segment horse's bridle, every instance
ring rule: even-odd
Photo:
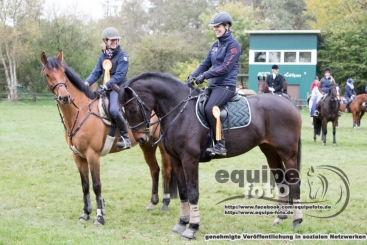
[[[63,86],[65,86],[65,88],[67,92],[69,98],[70,98],[70,94],[68,90],[67,82],[68,80],[64,70],[63,75],[65,82],[57,82],[55,85],[51,86],[50,85],[48,82],[47,77],[49,75],[44,74],[44,79],[46,84],[50,91],[54,94],[55,98],[53,98],[59,102],[60,102],[59,98],[58,97],[54,92],[56,88]],[[78,108],[74,103],[73,100],[70,100],[72,104]],[[43,67],[43,71],[45,68],[46,67]]]
[[[61,102],[60,101],[58,97],[55,93],[54,90],[59,87],[64,86],[65,86],[70,101],[71,102],[67,104],[72,104],[74,107],[78,109],[74,122],[72,125],[70,133],[69,131],[68,133],[67,128],[65,124],[64,118],[60,110],[59,103],[57,103],[57,106],[61,120],[62,125],[63,123],[64,129],[70,139],[70,144],[72,144],[72,138],[76,133],[82,126],[91,114],[96,116],[102,119],[101,116],[96,113],[92,111],[92,107],[91,106],[93,102],[98,98],[92,99],[94,100],[89,100],[88,104],[79,108],[75,103],[73,99],[71,99],[70,92],[69,94],[67,83],[69,80],[64,70],[63,75],[65,79],[65,82],[57,82],[55,85],[51,86],[49,84],[47,78],[48,75],[44,74],[44,78],[47,86],[54,95],[56,97],[54,98],[57,102]],[[78,126],[76,125],[81,110],[88,107],[88,111]],[[42,68],[45,69],[45,67]]]
[[[154,114],[149,117],[147,116],[146,111],[146,110],[150,112],[151,115],[152,110],[150,110],[132,88],[128,87],[124,87],[123,89],[128,89],[132,92],[133,96],[133,97],[123,104],[122,107],[124,107],[135,99],[136,99],[139,105],[139,107],[143,117],[143,121],[133,126],[130,125],[130,123],[129,123],[129,127],[133,133],[134,132],[149,134],[149,129],[152,124],[151,122],[150,124],[150,119],[156,114]],[[136,128],[142,127],[140,126],[145,125],[145,129],[143,130],[139,130]],[[155,121],[154,125],[156,123]]]
[[[144,133],[149,137],[152,139],[149,128],[153,125],[162,123],[161,122],[161,121],[175,110],[182,104],[184,104],[184,105],[180,111],[172,121],[163,133],[161,128],[159,140],[153,142],[154,140],[150,141],[153,146],[157,144],[161,141],[168,130],[174,123],[185,109],[188,102],[189,101],[195,98],[198,98],[198,96],[192,96],[192,94],[196,89],[192,90],[190,87],[190,92],[188,96],[167,113],[161,117],[157,117],[159,118],[154,122],[150,122],[151,118],[156,115],[156,113],[152,114],[152,110],[148,108],[142,100],[131,87],[127,86],[122,89],[129,89],[132,93],[133,98],[131,98],[126,102],[122,105],[124,107],[135,99],[136,99],[139,105],[139,107],[143,117],[143,121],[133,126],[131,126],[129,122],[129,128],[130,128],[132,132]],[[145,125],[145,129],[143,130],[139,130],[136,128],[142,127],[140,126]],[[152,115],[149,117],[147,116],[146,110]]]

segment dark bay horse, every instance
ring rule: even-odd
[[[195,238],[195,234],[199,227],[200,219],[198,203],[199,195],[199,179],[198,166],[201,153],[207,148],[203,143],[207,137],[209,130],[203,127],[196,117],[195,110],[195,104],[199,93],[198,88],[194,90],[170,75],[159,73],[144,73],[132,79],[121,89],[117,86],[112,87],[115,91],[119,91],[119,100],[125,109],[125,115],[133,132],[134,138],[141,144],[147,142],[149,126],[158,122],[161,126],[161,135],[166,151],[170,155],[172,166],[178,179],[179,191],[181,202],[180,220],[173,229],[174,232],[182,233],[182,239],[190,239]],[[284,171],[286,178],[281,180],[276,178],[277,187],[280,188],[281,184],[287,185],[290,189],[290,195],[295,206],[300,205],[300,149],[301,117],[296,107],[291,103],[278,96],[266,94],[262,95],[255,95],[248,97],[248,102],[251,108],[251,122],[247,127],[223,131],[226,139],[227,157],[232,157],[244,154],[258,145],[266,157],[274,176],[274,168]],[[295,207],[293,218],[293,226],[298,227],[302,221],[302,211]],[[279,197],[279,204],[284,205],[288,203],[289,195],[285,197]],[[286,216],[279,215],[273,224],[278,226]],[[156,122],[149,117],[154,110],[159,118]],[[294,175],[290,176],[289,170],[294,171]],[[295,181],[284,181],[291,178]]]
[[[349,108],[348,112],[352,113],[353,119],[353,128],[355,129],[360,127],[360,123],[361,119],[364,114],[366,110],[366,107],[362,105],[364,102],[367,103],[367,94],[360,94],[355,97],[353,101],[349,104]],[[345,112],[346,106],[348,105],[341,103],[340,102],[340,106],[339,110],[343,112]]]
[[[319,115],[313,117],[314,133],[314,140],[316,143],[316,135],[320,135],[320,132],[322,128],[322,143],[325,147],[326,143],[327,124],[330,120],[332,123],[333,142],[334,146],[337,146],[336,139],[336,126],[338,125],[339,111],[340,97],[339,92],[339,88],[337,84],[333,84],[330,88],[328,95],[326,95],[325,99],[322,99],[319,103],[321,107],[319,110]],[[317,104],[317,109],[319,106]]]
[[[102,198],[102,186],[100,178],[100,156],[106,144],[110,127],[103,122],[98,109],[98,99],[94,93],[90,91],[81,78],[70,68],[63,61],[63,53],[61,52],[55,57],[47,57],[45,53],[41,53],[41,61],[43,65],[43,74],[48,87],[55,96],[65,130],[65,136],[67,144],[74,151],[72,155],[77,166],[80,174],[84,199],[84,212],[80,217],[81,221],[89,220],[92,209],[90,198],[88,171],[90,170],[93,183],[93,189],[96,196],[97,206],[97,215],[94,221],[94,225],[104,224],[103,216],[105,213],[104,201]],[[160,169],[155,156],[157,145],[146,144],[140,146],[144,154],[144,158],[149,166],[152,179],[152,191],[151,202],[146,209],[151,210],[158,201],[158,184]],[[162,145],[159,145],[162,160],[164,183],[164,191],[163,206],[162,210],[167,211],[171,193],[174,198],[177,194],[177,183],[175,178],[171,178],[172,170],[169,156],[165,151]],[[120,151],[116,146],[118,136],[117,132],[111,148],[106,154]],[[157,139],[159,136],[159,128],[152,126],[150,130],[152,135]],[[132,139],[132,144],[134,147],[137,143]],[[133,138],[130,130],[130,137]]]
[[[261,79],[259,80],[258,81],[258,94],[267,93],[271,93],[269,89],[268,84],[264,81],[266,80]],[[282,96],[290,101],[291,101],[291,99],[290,95],[286,93],[287,89],[287,85],[288,86],[286,81],[284,81],[283,86],[283,91]]]

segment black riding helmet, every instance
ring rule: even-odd
[[[228,23],[231,27],[232,25],[232,18],[228,13],[224,12],[219,12],[212,16],[209,26],[215,26],[220,24],[224,24]]]

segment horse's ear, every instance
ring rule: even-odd
[[[63,53],[61,49],[60,51],[57,55],[56,58],[61,62],[63,62]]]
[[[44,66],[45,65],[47,61],[47,57],[44,51],[43,53],[42,51],[41,56],[41,62]]]

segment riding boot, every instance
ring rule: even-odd
[[[227,152],[225,145],[225,141],[223,131],[222,129],[222,140],[217,141],[215,145],[211,148],[207,148],[206,151],[206,152],[210,154],[210,156],[218,155],[221,156],[226,156]]]
[[[218,155],[221,156],[225,156],[227,155],[227,151],[225,147],[225,140],[223,139],[218,141],[217,142],[212,148],[208,148],[207,147],[206,152],[210,154],[210,156]]]
[[[122,138],[122,141],[117,142],[117,145],[116,145],[118,149],[127,149],[131,148],[131,144],[128,132],[126,123],[121,113],[118,113],[118,116],[113,118],[119,131]]]

